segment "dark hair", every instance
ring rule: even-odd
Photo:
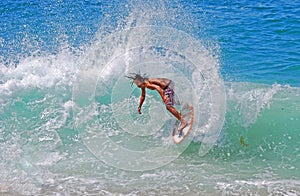
[[[138,80],[144,82],[146,78],[147,79],[148,79],[146,74],[143,74],[143,76],[139,74],[135,73],[131,73],[128,75],[126,75],[124,76],[130,79],[132,79],[132,81],[131,86],[135,80]]]

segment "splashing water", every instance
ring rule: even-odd
[[[81,2],[81,7],[72,2],[59,1],[51,4],[41,2],[31,3],[19,2],[13,5],[3,2],[1,13],[6,20],[1,22],[5,31],[0,33],[0,61],[0,194],[16,195],[91,194],[107,195],[112,194],[136,195],[151,194],[167,195],[194,194],[214,195],[219,193],[231,195],[236,194],[299,194],[299,137],[300,95],[299,88],[277,84],[271,85],[240,82],[224,82],[219,74],[221,67],[220,53],[222,49],[217,41],[210,41],[206,31],[211,7],[204,7],[205,2],[195,4],[173,3],[166,1],[115,3],[117,2]],[[136,113],[140,91],[123,76],[129,72],[148,73],[152,77],[169,77],[175,82],[176,97],[179,102],[192,104],[195,108],[195,124],[186,141],[180,145],[176,145],[171,141],[169,128],[175,120],[165,109],[158,95],[149,91],[143,108],[143,116]],[[17,13],[25,19],[18,17],[16,28],[10,27],[10,18],[4,14]],[[204,14],[197,18],[191,12],[191,5],[202,7]],[[31,18],[25,13],[32,13]],[[86,21],[86,25],[79,22]]]

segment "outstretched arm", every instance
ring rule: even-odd
[[[145,95],[146,93],[145,88],[142,88],[142,92],[140,98],[140,100],[138,108],[138,113],[141,114],[143,114],[141,112],[141,108],[145,99]]]

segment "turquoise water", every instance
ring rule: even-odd
[[[299,2],[270,1],[266,2],[232,1],[156,1],[149,3],[138,1],[119,2],[91,1],[1,1],[0,10],[0,193],[6,195],[207,195],[300,195],[300,173],[300,131],[300,45]],[[195,121],[193,129],[183,144],[176,145],[171,141],[170,132],[174,119],[166,111],[157,94],[149,91],[141,115],[137,115],[137,105],[140,92],[123,75],[132,71],[146,73],[153,77],[168,77],[175,81],[177,98],[181,104],[176,106],[180,110],[185,102],[195,106]]]

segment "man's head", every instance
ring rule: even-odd
[[[144,74],[144,77],[139,74],[134,73],[130,73],[130,75],[124,76],[133,80],[132,83],[132,84],[134,83],[139,87],[141,88],[144,84],[144,83],[147,78],[146,78]]]

